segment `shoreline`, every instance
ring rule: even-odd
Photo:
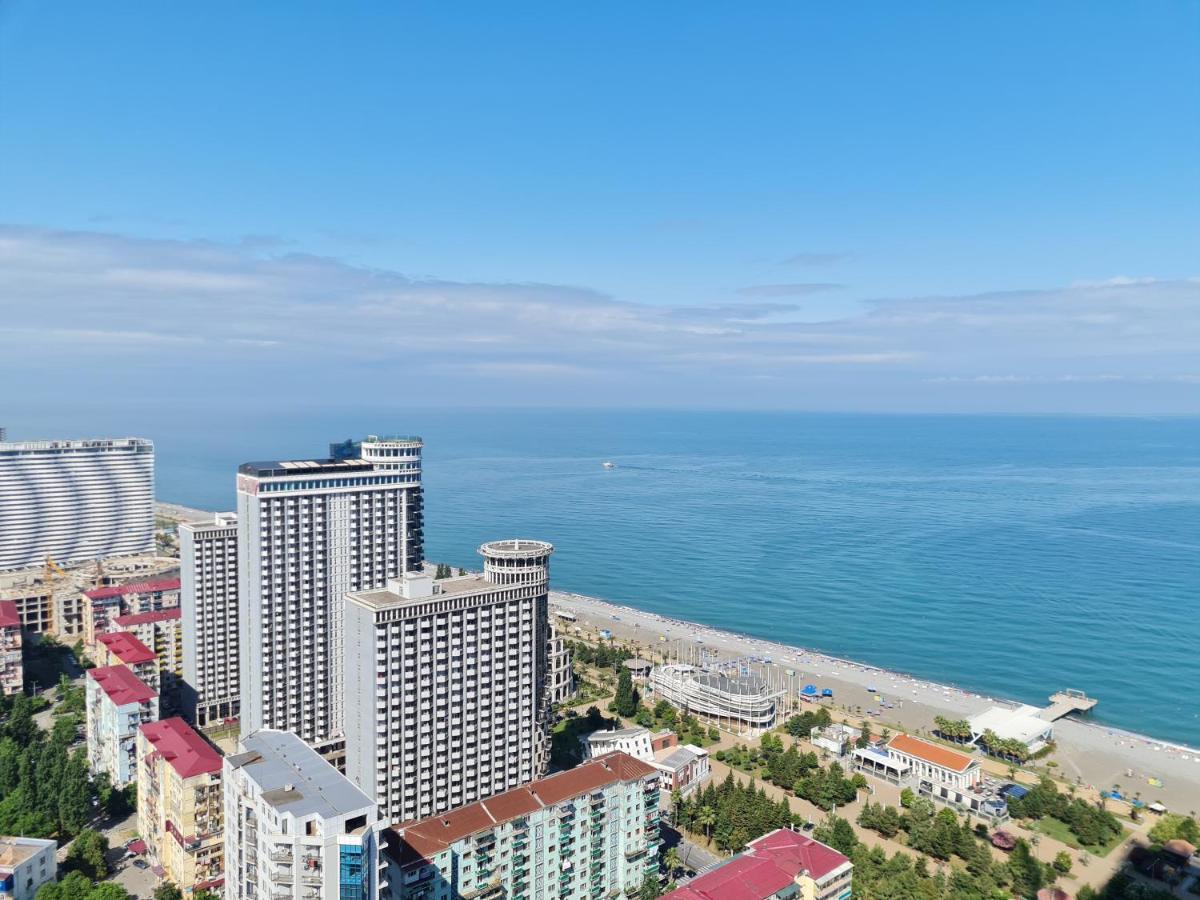
[[[936,714],[969,717],[991,706],[1017,707],[1024,704],[1007,698],[991,696],[962,687],[808,649],[670,617],[568,591],[551,590],[551,607],[573,612],[579,620],[574,625],[609,629],[615,638],[661,652],[664,648],[692,644],[700,636],[705,647],[716,649],[724,657],[749,656],[770,657],[772,666],[804,674],[819,684],[823,680],[834,689],[833,704],[849,709],[878,707],[884,697],[891,698],[894,704],[870,719],[876,723],[901,726],[910,731],[930,730]],[[1200,750],[1182,744],[1068,716],[1054,723],[1056,751],[1045,759],[1058,762],[1058,776],[1101,791],[1120,785],[1124,796],[1139,794],[1144,802],[1160,801],[1176,812],[1200,807]],[[557,623],[561,633],[569,637],[569,624]],[[1161,780],[1161,788],[1150,784],[1151,777]]]

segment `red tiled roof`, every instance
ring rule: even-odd
[[[481,801],[455,809],[441,815],[398,825],[393,829],[399,839],[403,863],[421,857],[428,859],[443,851],[453,843],[477,832],[613,784],[638,780],[658,774],[654,768],[620,751],[590,760],[571,770],[559,773]]]
[[[134,635],[128,632],[121,631],[101,634],[97,639],[109,652],[126,665],[132,665],[151,661],[156,658],[156,654]]]
[[[9,600],[0,601],[0,627],[21,627],[21,622],[18,609],[15,601]]]
[[[938,766],[962,773],[975,761],[969,756],[906,734],[898,734],[890,740],[888,747]]]
[[[162,579],[119,585],[108,586],[84,591],[83,594],[90,599],[101,599],[139,593],[148,593],[180,589],[180,578]]]
[[[131,614],[114,617],[113,623],[119,627],[126,628],[154,622],[181,619],[181,610],[178,606],[166,609],[136,614]]]
[[[87,670],[87,676],[96,682],[110,699],[119,707],[132,703],[143,702],[154,698],[158,695],[143,682],[124,664]]]
[[[168,719],[142,725],[140,729],[145,738],[181,777],[185,778],[201,774],[221,771],[222,756],[181,718],[174,717]]]
[[[807,872],[810,877],[820,880],[850,861],[845,856],[805,835],[786,829],[780,829],[748,844],[745,851],[723,865],[694,879],[686,885],[662,896],[671,900],[765,900],[792,884],[801,872]]]

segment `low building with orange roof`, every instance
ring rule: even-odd
[[[587,761],[580,766],[437,816],[397,825],[389,832],[387,880],[394,900],[445,896],[460,897],[502,896],[514,899],[552,896],[588,897],[611,896],[639,889],[647,875],[658,875],[660,774],[650,765],[619,751]]]

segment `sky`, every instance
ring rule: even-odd
[[[0,1],[0,420],[40,409],[255,405],[265,386],[277,406],[335,405],[352,389],[357,401],[442,406],[639,406],[911,412],[1200,414],[1200,2],[832,3],[125,3]]]

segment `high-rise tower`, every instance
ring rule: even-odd
[[[547,764],[548,688],[548,570],[552,544],[529,540],[507,540],[483,544],[484,574],[435,579],[415,572],[389,581],[386,588],[348,594],[345,607],[346,739],[346,775],[363,791],[375,797],[384,818],[396,822],[434,815],[526,783],[543,775]]]
[[[243,735],[266,727],[291,731],[320,749],[337,744],[342,734],[342,602],[347,592],[383,588],[389,579],[420,568],[422,556],[421,440],[416,438],[373,438],[362,445],[389,462],[387,468],[360,457],[245,463],[239,468],[237,487],[241,718]]]

